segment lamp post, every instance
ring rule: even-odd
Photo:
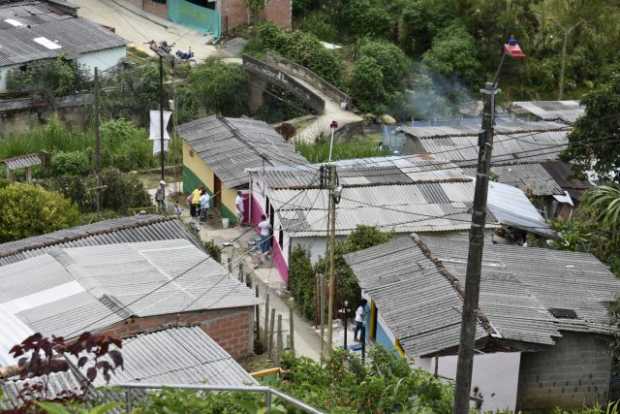
[[[485,88],[481,90],[485,100],[482,124],[482,130],[479,136],[479,151],[473,208],[468,258],[466,271],[465,288],[457,366],[454,403],[453,414],[468,414],[473,370],[475,338],[478,319],[481,270],[484,241],[484,231],[486,220],[486,211],[488,191],[489,173],[493,144],[495,105],[495,97],[499,91],[497,87],[501,70],[507,56],[516,59],[524,59],[525,55],[514,37],[511,35],[504,47],[500,63],[495,74],[494,81],[486,83]]]
[[[330,127],[331,136],[330,140],[329,153],[328,162],[331,162],[332,160],[333,147],[334,137],[335,132],[338,127],[338,124],[335,120],[331,122]]]

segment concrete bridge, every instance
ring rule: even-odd
[[[351,105],[351,98],[346,94],[308,69],[285,59],[271,55],[264,60],[259,60],[249,56],[243,55],[243,65],[249,74],[250,86],[250,111],[256,111],[263,103],[263,94],[268,84],[273,84],[286,90],[297,97],[317,115],[316,119],[297,132],[293,139],[306,142],[313,142],[321,135],[329,135],[331,121],[336,121],[340,127],[355,122],[361,122],[362,118],[348,109]]]

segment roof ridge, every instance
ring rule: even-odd
[[[464,300],[465,292],[459,282],[459,279],[448,270],[440,259],[434,256],[430,249],[415,232],[412,237],[417,246],[422,252],[436,267],[441,275],[445,277],[448,282],[455,290],[462,301]],[[494,334],[495,329],[493,328],[489,319],[482,311],[478,305],[476,313],[480,323],[489,336],[495,335]]]
[[[187,328],[200,328],[200,323],[196,322],[186,322],[176,321],[151,329],[146,329],[123,338],[123,341],[128,340],[132,340],[137,338],[141,336],[154,334],[160,332],[174,329]],[[126,319],[132,318],[132,316]],[[205,334],[207,333],[203,331]]]
[[[39,249],[86,238],[92,236],[113,233],[119,231],[131,229],[153,224],[156,223],[176,220],[176,218],[172,216],[169,217],[156,215],[143,220],[134,222],[135,223],[123,224],[112,228],[90,231],[59,239],[51,240],[45,240],[37,244],[31,244],[27,246],[23,246],[6,252],[0,252],[0,258],[12,256],[20,253],[26,251]],[[37,236],[31,236],[35,238],[45,236],[52,233],[48,233]],[[124,217],[124,219],[137,217]],[[96,222],[91,224],[97,224],[103,222]],[[62,229],[58,231],[69,230],[70,229]]]
[[[216,119],[223,123],[230,131],[236,139],[240,141],[252,151],[258,155],[262,160],[270,164],[270,166],[274,166],[272,162],[267,158],[267,156],[262,153],[252,145],[246,141],[246,137],[241,134],[238,128],[232,125],[226,117],[222,117],[216,114]]]

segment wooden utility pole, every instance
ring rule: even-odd
[[[496,83],[488,82],[481,91],[484,97],[484,108],[482,124],[482,131],[479,137],[479,152],[470,236],[465,286],[465,294],[462,315],[461,332],[456,375],[455,396],[453,414],[468,414],[472,379],[475,338],[478,316],[479,296],[485,227],[489,177],[489,171],[493,145],[495,104],[495,97],[498,92]]]
[[[336,209],[336,165],[331,164],[326,166],[328,175],[329,201],[328,212],[328,243],[329,289],[327,325],[328,329],[328,348],[327,355],[331,356],[333,348],[333,312],[335,297],[336,282],[335,267],[335,231]]]
[[[319,273],[318,286],[319,310],[320,332],[321,343],[320,344],[320,360],[323,361],[324,355],[324,345],[325,341],[324,320],[325,292],[324,275]]]
[[[101,207],[100,191],[101,185],[100,179],[101,157],[101,147],[99,102],[99,78],[98,67],[94,67],[94,107],[95,129],[96,142],[95,151],[95,160],[96,188],[95,196],[96,198],[96,211],[99,212]]]

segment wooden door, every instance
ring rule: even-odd
[[[215,194],[213,207],[218,208],[222,207],[221,206],[222,194],[222,185],[221,180],[216,176],[218,175],[214,175],[214,194]]]

